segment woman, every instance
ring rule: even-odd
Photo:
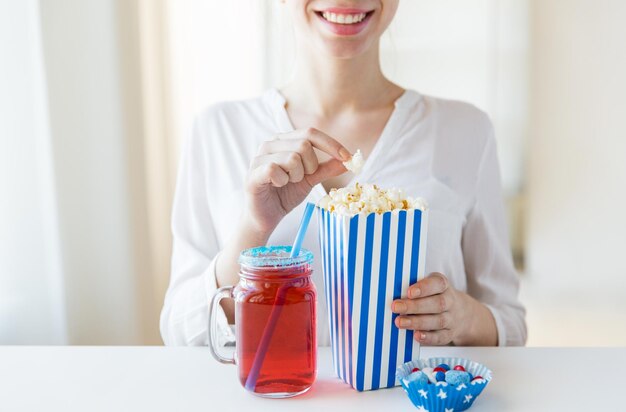
[[[407,193],[428,199],[430,209],[426,267],[427,277],[411,286],[407,298],[394,301],[391,308],[398,315],[395,326],[415,330],[414,337],[426,345],[524,345],[526,338],[525,310],[518,300],[518,280],[510,256],[493,127],[485,114],[469,104],[425,96],[392,83],[380,71],[379,40],[397,12],[398,0],[284,0],[282,7],[288,8],[294,23],[298,54],[293,82],[280,90],[271,89],[258,99],[214,105],[198,117],[183,155],[174,205],[172,225],[174,241],[171,282],[161,317],[162,336],[167,345],[206,345],[207,304],[215,288],[238,283],[238,255],[242,249],[267,244],[291,244],[306,200],[315,203],[333,187],[343,187],[356,180],[405,189]],[[348,173],[342,164],[359,148],[367,160],[358,178]],[[318,344],[329,345],[327,311],[322,303],[318,307]],[[318,249],[315,224],[311,225],[303,246],[314,251]],[[324,289],[319,259],[314,265],[314,280],[321,295]],[[233,305],[224,305],[225,316],[233,323]],[[222,328],[227,329],[225,317],[221,315]]]

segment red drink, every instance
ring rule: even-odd
[[[303,249],[297,257],[289,257],[291,247],[260,247],[246,250],[241,253],[239,260],[241,267],[239,283],[235,286],[222,287],[215,292],[209,306],[208,328],[209,348],[213,357],[221,363],[238,365],[239,378],[244,388],[260,396],[274,398],[290,397],[306,392],[312,385],[316,377],[317,342],[316,337],[316,289],[311,277],[312,253]],[[218,341],[218,329],[215,315],[222,299],[229,297],[235,299],[236,347],[235,357],[225,357],[220,353]]]
[[[256,394],[268,397],[287,397],[303,393],[311,387],[316,377],[316,289],[311,277],[312,254],[304,249],[296,259],[288,256],[289,247],[263,247],[242,252],[240,259],[241,266],[240,281],[231,293],[235,303],[236,333],[236,362],[239,368],[239,379],[244,387]]]

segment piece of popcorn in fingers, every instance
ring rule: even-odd
[[[354,153],[351,159],[343,163],[347,170],[351,171],[355,174],[359,174],[361,171],[363,167],[364,163],[364,159],[360,149],[358,149],[356,153]]]

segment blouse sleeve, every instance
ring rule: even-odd
[[[524,345],[527,337],[527,330],[525,320],[525,310],[518,297],[519,287],[519,277],[514,267],[511,254],[503,200],[496,146],[492,125],[488,120],[489,132],[478,170],[474,204],[467,217],[467,221],[463,231],[462,247],[468,283],[468,293],[486,305],[493,315],[497,326],[499,346],[515,346]]]
[[[186,143],[182,154],[173,206],[172,219],[173,249],[171,267],[171,277],[160,319],[161,336],[165,344],[174,346],[189,345],[204,345],[208,343],[207,328],[209,300],[217,287],[215,265],[219,250],[206,189],[211,187],[207,171],[206,142],[202,140],[196,122],[191,136]],[[233,335],[223,311],[220,307],[217,313],[218,327],[223,337]]]

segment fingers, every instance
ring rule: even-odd
[[[440,273],[433,273],[426,278],[409,287],[407,294],[409,298],[395,300],[392,304],[392,311],[403,316],[396,316],[395,325],[400,329],[414,330],[414,339],[425,345],[446,345],[453,341],[453,308],[455,297],[454,291],[450,286],[447,277]]]
[[[450,344],[453,340],[453,334],[451,330],[447,329],[431,331],[414,331],[414,339],[425,345],[439,346],[446,345]]]
[[[269,184],[276,187],[282,187],[289,183],[289,174],[276,163],[267,163],[252,170],[250,176],[250,184],[253,186],[261,186]]]
[[[348,161],[352,156],[348,150],[335,139],[316,129],[312,128],[306,130],[305,134],[311,142],[313,146],[340,161]]]
[[[314,147],[336,159],[342,161],[346,161],[351,158],[351,154],[343,145],[333,138],[322,132],[314,128],[302,129],[280,135],[273,140],[264,143],[261,148],[262,154],[266,154],[276,151],[293,150],[293,144],[297,145],[301,144],[300,140],[306,140]]]
[[[321,163],[316,171],[311,175],[306,177],[310,185],[314,186],[330,178],[341,175],[347,171],[345,167],[342,162],[335,159],[331,159],[331,160]]]
[[[304,164],[302,158],[299,153],[293,152],[280,152],[267,155],[258,156],[252,161],[251,168],[255,169],[265,164],[274,163],[279,166],[282,170],[288,174],[289,178],[288,182],[295,183],[302,181],[305,174]]]
[[[408,292],[408,297],[412,299],[420,297],[419,298],[440,294],[447,290],[449,286],[449,282],[446,276],[440,273],[434,272],[424,279],[409,287]]]
[[[295,183],[301,182],[306,176],[306,181],[312,186],[346,172],[342,162],[350,159],[350,152],[336,140],[317,129],[309,128],[283,134],[272,140],[268,140],[261,145],[257,156],[252,160],[250,183],[254,185],[260,185],[271,184],[276,187],[284,187],[288,182]],[[320,164],[314,149],[318,149],[330,155],[332,159]]]
[[[313,145],[309,140],[303,139],[279,139],[264,142],[259,148],[258,157],[254,160],[261,159],[266,155],[284,152],[294,152],[300,155],[304,169],[304,173],[308,175],[313,173],[317,170],[319,162],[318,158],[313,149]]]
[[[452,325],[452,317],[449,311],[434,315],[418,315],[398,316],[395,320],[395,324],[398,328],[405,329],[425,331],[433,331],[443,329],[449,329]]]
[[[447,293],[443,293],[438,295],[415,299],[401,299],[397,300],[392,303],[392,312],[400,314],[436,314],[448,311],[452,306],[452,297]]]

